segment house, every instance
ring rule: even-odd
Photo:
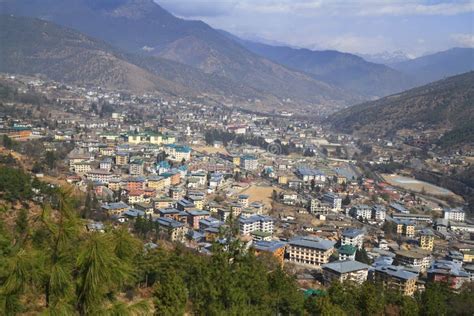
[[[253,242],[252,247],[254,250],[256,255],[259,255],[263,253],[269,253],[273,255],[282,266],[283,264],[286,245],[286,243],[279,241],[257,241]]]
[[[295,237],[288,242],[287,253],[288,261],[296,263],[309,265],[314,266],[319,266],[325,264],[329,262],[329,258],[334,251],[334,246],[335,242],[328,240],[316,237]]]
[[[429,281],[447,283],[451,289],[457,289],[461,288],[464,283],[470,281],[470,275],[467,271],[462,268],[462,263],[455,262],[446,260],[435,260],[427,271],[428,279]]]
[[[251,237],[252,235],[252,240],[255,241],[270,241],[272,238],[272,233],[260,231],[261,230],[255,230],[250,233]]]
[[[106,212],[107,212],[108,215],[119,215],[131,208],[126,203],[119,201],[121,202],[103,204],[101,205],[101,209]]]
[[[416,283],[418,279],[418,274],[412,272],[406,271],[403,267],[390,265],[381,265],[376,267],[370,272],[371,278],[373,281],[382,283],[384,287],[393,290],[400,292],[403,295],[411,296],[415,293],[416,289]]]
[[[306,167],[300,167],[296,169],[296,174],[303,182],[308,183],[314,180],[315,183],[320,184],[324,183],[326,180],[326,176],[322,171],[313,169]]]
[[[148,177],[146,183],[147,181],[147,186],[156,190],[161,190],[165,188],[165,182],[164,177],[156,175],[152,175]]]
[[[185,211],[193,209],[195,209],[195,205],[190,201],[186,199],[182,199],[178,201],[176,205],[177,209],[181,211]]]
[[[354,228],[350,228],[343,230],[341,234],[341,244],[342,246],[346,245],[350,245],[355,247],[359,249],[361,249],[363,245],[364,233],[362,230]]]
[[[394,213],[390,216],[394,219],[401,220],[410,220],[415,222],[415,224],[425,224],[432,223],[432,219],[431,215],[423,214],[411,214],[413,213],[407,214],[398,213]]]
[[[132,191],[143,190],[145,187],[146,179],[143,177],[131,177],[126,180],[126,188],[128,191]]]
[[[257,230],[268,233],[273,234],[274,222],[273,218],[269,216],[261,215],[256,215],[246,218],[239,218],[239,230],[240,234],[244,235],[248,235],[252,232]]]
[[[335,281],[340,282],[345,282],[349,281],[361,284],[367,280],[368,276],[368,270],[370,266],[360,262],[356,261],[337,261],[322,265],[323,279],[325,284],[328,285]]]
[[[333,209],[332,204],[324,203],[317,199],[312,199],[311,201],[310,208],[310,212],[315,215],[327,215]]]
[[[184,241],[187,230],[186,225],[178,221],[168,218],[161,217],[156,219],[156,221],[159,227],[160,233],[165,233],[167,239],[171,241],[175,241],[182,242]]]
[[[121,152],[117,152],[115,156],[115,164],[119,166],[123,166],[127,165],[129,160],[129,156],[128,153]]]
[[[115,178],[114,174],[107,170],[99,169],[94,169],[96,170],[91,170],[87,172],[87,179],[93,182],[98,182],[104,184],[108,184],[111,180]]]
[[[185,160],[185,161],[190,160],[191,156],[191,148],[187,146],[183,145],[171,144],[167,144],[169,145],[165,145],[165,153],[169,155],[169,159],[173,160],[174,161],[180,161],[178,162]]]
[[[409,211],[402,205],[398,203],[393,202],[389,205],[389,209],[393,212],[405,214],[409,214]]]
[[[113,164],[113,160],[111,158],[107,157],[100,161],[99,167],[100,169],[110,171],[112,168]]]
[[[140,176],[144,174],[144,163],[141,159],[137,159],[130,162],[129,167],[129,172],[131,175],[135,175]]]
[[[239,203],[244,207],[248,207],[249,205],[249,195],[244,194],[240,194],[238,197],[238,203]]]

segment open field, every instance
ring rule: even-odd
[[[259,201],[257,202],[262,202],[265,206],[267,208],[271,208],[272,198],[272,193],[274,189],[278,192],[282,191],[278,187],[274,187],[265,185],[260,185],[254,184],[249,187],[241,191],[240,194],[245,194],[249,195],[249,201],[252,202]]]
[[[212,154],[217,153],[228,155],[228,152],[225,147],[221,147],[217,148],[212,146],[193,146],[192,149],[199,152],[204,153]]]
[[[399,187],[403,189],[421,193],[423,191],[430,195],[443,196],[457,196],[453,192],[447,189],[425,182],[417,180],[412,178],[396,175],[382,174],[383,179],[390,184],[394,186]]]

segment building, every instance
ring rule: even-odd
[[[135,175],[140,176],[144,174],[144,164],[142,160],[138,159],[131,162],[130,161],[129,168],[129,172],[131,175]]]
[[[324,284],[329,285],[334,281],[341,282],[348,281],[357,283],[361,284],[367,280],[368,276],[368,270],[370,266],[357,261],[335,261],[337,262],[327,263],[322,266]]]
[[[418,278],[418,274],[404,270],[403,267],[396,266],[390,265],[382,265],[374,268],[371,272],[371,278],[373,281],[382,283],[385,287],[399,292],[404,295],[411,296],[415,293],[416,289],[416,285]]]
[[[374,205],[372,208],[372,218],[377,221],[380,222],[384,222],[386,217],[386,207],[382,205]]]
[[[240,160],[240,165],[243,169],[251,171],[257,170],[258,168],[258,160],[255,156],[249,155],[244,155],[246,156],[242,156]]]
[[[320,184],[324,183],[326,181],[326,177],[325,173],[319,170],[315,170],[307,167],[298,167],[296,171],[296,175],[306,183],[310,182],[314,180],[315,183]]]
[[[269,216],[261,215],[254,215],[247,218],[239,218],[239,230],[240,234],[244,235],[248,235],[252,232],[257,230],[263,232],[273,234],[274,222],[273,218]]]
[[[443,212],[443,218],[447,220],[457,221],[460,222],[464,222],[465,220],[465,212],[463,209],[459,208],[453,208],[449,209],[444,209]]]
[[[165,146],[165,153],[169,155],[169,159],[176,161],[181,161],[186,160],[184,161],[190,160],[191,156],[191,148],[184,145],[170,144]]]
[[[333,208],[331,204],[326,203],[322,203],[320,200],[316,199],[312,199],[311,201],[310,210],[311,213],[317,215],[327,215]]]
[[[186,212],[190,215],[188,215],[188,224],[194,229],[199,229],[200,221],[200,220],[205,219],[210,217],[210,213],[208,211],[198,210],[190,210]]]
[[[428,269],[431,263],[431,256],[430,252],[422,249],[416,249],[412,250],[401,250],[395,251],[396,257],[395,255],[395,260],[398,265],[402,265],[407,267],[414,268],[423,273]]]
[[[343,230],[341,234],[341,244],[342,246],[346,245],[350,245],[360,249],[363,247],[364,232],[362,230],[353,228],[350,228]]]
[[[351,260],[355,260],[355,256],[357,249],[357,248],[351,245],[342,245],[338,250],[338,258],[340,261]]]
[[[324,239],[315,237],[296,237],[289,241],[287,248],[287,253],[288,261],[296,263],[309,265],[314,266],[320,266],[329,262],[329,258],[334,251],[334,242],[329,240]]]
[[[259,255],[263,253],[268,253],[273,255],[282,266],[283,264],[286,245],[286,243],[278,241],[257,241],[253,242],[252,247],[254,250],[256,255]]]
[[[451,289],[458,289],[466,282],[470,282],[470,275],[467,271],[462,268],[462,263],[445,260],[436,260],[430,267],[427,272],[428,280],[434,282],[440,282],[447,283]]]
[[[352,209],[350,211],[351,216],[357,219],[362,220],[370,220],[372,217],[372,209],[367,205],[359,205],[352,207]]]
[[[432,218],[430,215],[424,214],[411,214],[413,213],[408,214],[398,213],[392,213],[391,217],[396,220],[407,220],[414,221],[416,225],[417,224],[425,224],[432,223]]]
[[[117,154],[115,156],[115,161],[116,165],[121,166],[127,165],[129,160],[129,158],[128,153],[121,152],[117,152]]]
[[[101,205],[101,209],[106,212],[107,212],[108,215],[119,215],[126,211],[130,209],[129,205],[123,202],[115,202],[117,203],[113,203],[103,204]]]
[[[328,205],[332,206],[333,211],[337,211],[341,210],[342,204],[342,198],[338,195],[332,192],[328,192],[323,195],[322,202],[325,203],[330,204]]]
[[[164,233],[167,239],[171,241],[175,241],[182,242],[184,241],[187,230],[186,225],[178,221],[174,220],[170,218],[161,217],[156,219],[156,221],[159,225],[160,233]]]
[[[244,207],[248,207],[249,205],[249,195],[243,194],[242,194],[238,196],[238,203],[239,203]]]
[[[419,245],[421,249],[432,251],[434,247],[434,242],[435,236],[432,230],[428,228],[424,228],[426,229],[421,230],[419,234]]]
[[[115,176],[110,171],[101,169],[96,169],[94,170],[90,170],[87,174],[87,179],[93,182],[100,182],[98,183],[108,184]]]
[[[397,228],[396,231],[398,235],[402,235],[406,237],[410,237],[411,238],[415,236],[415,231],[416,225],[414,221],[410,220],[394,220],[395,223]]]

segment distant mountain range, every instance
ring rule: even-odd
[[[457,133],[456,144],[468,141],[474,142],[474,72],[469,72],[464,74],[451,77],[420,87],[409,90],[402,93],[385,97],[376,101],[363,103],[340,111],[330,116],[328,121],[337,129],[344,132],[377,137],[392,135],[397,131],[404,128],[422,127],[426,129],[436,129],[451,130]]]
[[[326,112],[374,98],[398,92],[425,82],[427,77],[412,73],[410,66],[395,64],[396,69],[384,65],[368,62],[358,56],[332,51],[316,51],[244,41],[230,34],[214,29],[200,21],[187,21],[174,16],[162,8],[152,0],[0,0],[1,13],[40,18],[77,31],[74,36],[82,39],[77,41],[67,40],[72,30],[52,32],[58,37],[56,44],[48,34],[36,34],[30,23],[23,20],[30,28],[30,37],[19,37],[23,42],[15,40],[18,32],[6,30],[2,33],[6,41],[2,41],[2,46],[9,46],[13,42],[12,47],[1,47],[9,64],[1,65],[1,69],[20,72],[35,72],[79,83],[97,84],[140,91],[151,90],[168,93],[202,94],[240,104],[256,104],[266,110],[289,107],[302,109],[308,113],[316,112],[324,108]],[[445,74],[441,66],[433,77]],[[4,27],[21,27],[18,21]],[[41,58],[30,54],[39,50]],[[463,63],[457,70],[467,68]],[[63,57],[54,59],[55,53]],[[12,68],[15,62],[20,66]],[[42,46],[42,41],[50,44]],[[36,46],[29,44],[30,39]]]
[[[445,51],[423,56],[415,59],[400,62],[392,64],[390,66],[413,77],[420,83],[427,83],[442,79],[451,76],[474,70],[474,48],[453,48]]]
[[[390,65],[395,63],[407,61],[413,59],[409,55],[402,51],[398,51],[390,52],[385,51],[383,52],[371,54],[356,54],[358,55],[364,59],[370,62],[387,65]]]
[[[339,52],[334,50],[318,51],[314,51],[302,48],[293,48],[286,46],[275,46],[244,40],[225,32],[222,32],[242,45],[249,50],[259,55],[290,68],[305,72],[309,74],[314,78],[348,90],[368,98],[384,96],[392,93],[399,92],[414,86],[416,82],[406,75],[384,65],[368,62],[360,57],[352,54]]]

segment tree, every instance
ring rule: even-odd
[[[350,199],[349,195],[346,195],[344,199],[342,201],[342,205],[346,206],[350,204],[351,203],[351,199]]]
[[[19,212],[15,222],[15,229],[19,237],[19,238],[23,238],[26,234],[28,230],[28,213],[26,209],[22,208]]]
[[[366,264],[371,264],[371,261],[365,249],[365,248],[362,247],[361,249],[357,249],[355,257],[355,260]]]
[[[12,140],[7,134],[3,135],[2,142],[3,146],[7,149],[14,149],[15,145],[16,147],[16,142]]]
[[[167,270],[160,276],[154,287],[153,296],[153,301],[156,315],[170,316],[177,315],[183,315],[184,313],[187,300],[187,290],[186,285],[181,277],[173,270]]]

